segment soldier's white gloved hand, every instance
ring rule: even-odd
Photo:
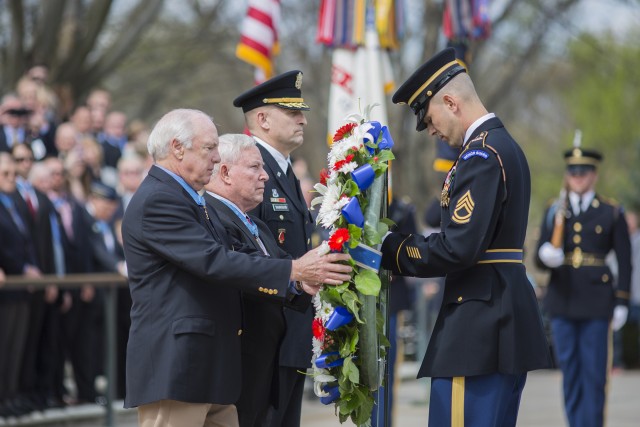
[[[552,268],[556,268],[562,265],[565,257],[563,249],[554,247],[550,242],[546,242],[540,247],[538,255],[540,259],[547,267]]]
[[[617,305],[614,309],[612,324],[613,331],[617,331],[621,329],[627,321],[628,313],[628,307],[621,305]]]

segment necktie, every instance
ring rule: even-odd
[[[28,209],[30,214],[34,220],[36,217],[36,210],[31,196],[30,191],[26,190],[24,194],[24,198]]]
[[[65,263],[64,252],[61,240],[61,229],[56,215],[52,212],[50,215],[50,220],[52,235],[53,250],[55,271],[56,275],[61,276],[65,274],[66,270]]]
[[[13,201],[9,197],[3,194],[2,201],[4,205],[9,212],[12,218],[14,223],[19,230],[25,236],[27,232],[26,227],[24,222],[15,208]]]
[[[111,230],[109,226],[106,222],[102,221],[98,221],[97,223],[101,231],[105,245],[108,251],[113,254],[115,250],[115,240]]]
[[[292,169],[292,168],[291,164],[287,169],[287,173],[286,174],[289,181],[290,182],[292,187],[295,191],[298,196],[299,199],[302,200],[301,191],[300,187],[299,182]]]
[[[578,214],[579,216],[582,212],[583,214],[583,199],[581,195],[578,200]]]

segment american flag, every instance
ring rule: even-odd
[[[278,26],[280,14],[280,0],[249,0],[246,16],[242,24],[241,37],[236,49],[236,56],[242,60],[256,67],[255,79],[257,84],[271,78],[274,74],[273,58],[277,55],[279,50],[278,39]]]

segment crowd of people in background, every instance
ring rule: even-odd
[[[66,112],[47,82],[47,68],[38,66],[28,70],[15,86],[15,90],[2,96],[0,103],[0,282],[8,276],[19,275],[34,278],[54,274],[111,272],[126,275],[119,223],[130,200],[152,163],[145,146],[148,132],[142,121],[130,120],[124,112],[112,110],[111,93],[100,88],[91,91],[84,102]],[[43,290],[0,290],[0,348],[12,351],[0,351],[0,417],[19,416],[38,410],[101,401],[100,379],[104,372],[104,323],[103,290],[88,284],[81,287],[48,286]],[[129,290],[123,286],[118,292],[119,375],[117,397],[124,398],[124,353],[128,331],[130,300]]]

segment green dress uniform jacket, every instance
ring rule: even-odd
[[[442,195],[441,232],[428,236],[394,233],[387,236],[382,246],[383,267],[397,274],[421,277],[437,277],[446,276],[443,301],[418,377],[451,377],[481,375],[494,373],[517,374],[532,370],[551,367],[551,357],[534,291],[527,278],[522,259],[530,199],[530,173],[524,153],[497,118],[491,118],[474,131],[445,180]]]
[[[615,305],[628,305],[630,293],[631,263],[631,248],[627,224],[621,207],[608,201],[596,194],[588,209],[576,216],[568,209],[565,221],[563,246],[566,260],[562,266],[552,269],[544,306],[547,313],[552,317],[561,316],[571,319],[585,319],[610,318]],[[554,218],[558,205],[554,204],[547,209],[541,228],[539,247],[551,239]],[[612,249],[615,253],[618,266],[618,279],[616,284],[609,266],[603,260]],[[550,269],[541,262],[538,257],[538,264],[541,268]]]

